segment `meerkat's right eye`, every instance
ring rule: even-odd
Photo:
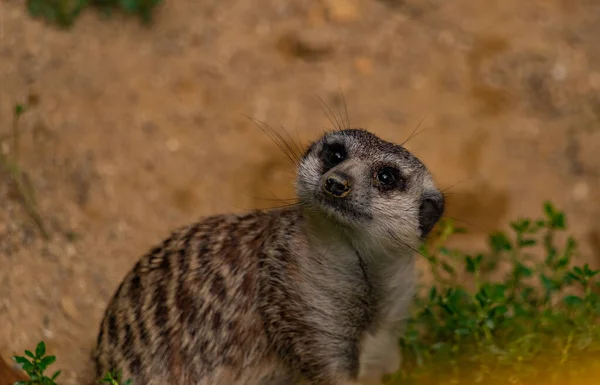
[[[399,170],[394,167],[390,167],[386,166],[377,171],[375,176],[378,186],[385,190],[397,189],[395,188],[401,189],[401,190],[405,188],[405,181],[402,176]]]
[[[330,144],[325,144],[321,153],[321,157],[324,163],[327,168],[331,168],[337,165],[345,160],[347,156],[347,153],[345,148],[342,144],[338,143],[334,143]]]

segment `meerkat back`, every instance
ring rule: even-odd
[[[98,379],[109,370],[121,370],[124,379],[131,378],[134,384],[179,384],[183,385],[226,384],[254,384],[248,380],[274,375],[273,367],[266,362],[267,341],[261,319],[257,316],[258,272],[260,257],[276,222],[283,221],[280,217],[259,212],[254,212],[244,216],[214,216],[173,232],[170,237],[141,258],[121,283],[105,312],[98,337],[95,359]]]

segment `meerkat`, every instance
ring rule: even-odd
[[[134,385],[284,385],[292,384],[347,385],[379,382],[382,376],[399,370],[401,358],[398,341],[414,294],[416,275],[415,266],[416,250],[444,213],[444,198],[424,164],[402,146],[386,141],[363,129],[343,129],[326,133],[308,147],[298,162],[296,180],[297,204],[281,208],[207,217],[196,223],[177,229],[165,240],[142,257],[122,281],[106,310],[101,325],[94,356],[98,377],[112,369],[122,369],[123,378],[132,378]]]

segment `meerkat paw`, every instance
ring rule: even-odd
[[[376,355],[364,356],[365,359],[361,365],[361,368],[359,376],[359,381],[361,385],[382,385],[384,376],[396,373],[401,367],[402,358],[400,350],[398,346],[389,345],[387,349]]]
[[[362,385],[383,385],[383,377],[385,374],[381,372],[377,374],[373,372],[368,376],[364,376],[359,378],[359,384]]]
[[[381,384],[381,378],[386,375],[394,374],[400,369],[402,359],[400,349],[393,338],[386,339],[381,337],[370,341],[369,349],[365,350],[361,358],[359,377],[361,384],[368,385],[377,384]]]

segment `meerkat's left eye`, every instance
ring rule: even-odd
[[[327,168],[331,168],[335,166],[345,160],[347,156],[346,148],[341,144],[337,143],[332,143],[324,146],[323,151],[321,155],[324,162]]]
[[[404,187],[404,181],[398,169],[391,167],[384,167],[377,172],[376,177],[378,184],[385,189],[402,188]]]

